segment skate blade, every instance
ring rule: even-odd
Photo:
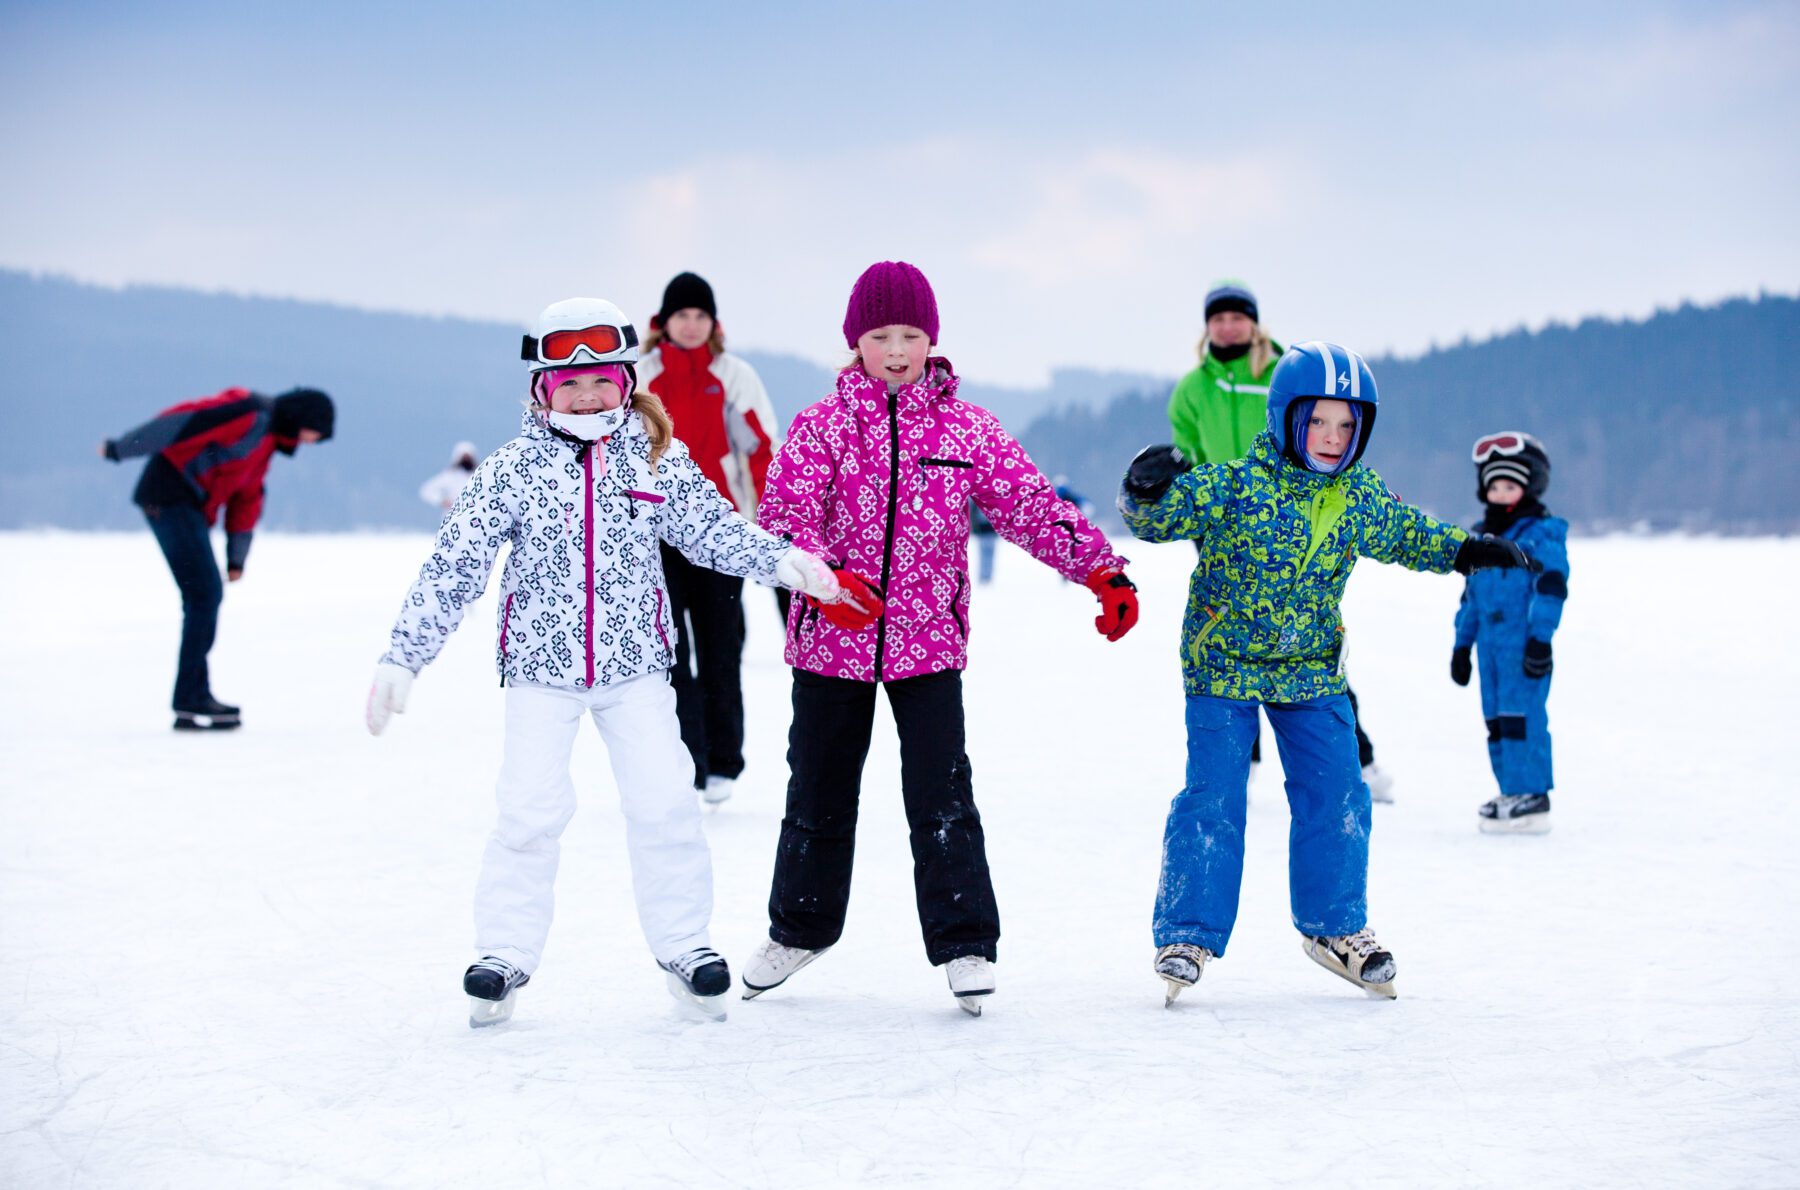
[[[1549,833],[1551,828],[1550,816],[1546,813],[1528,815],[1520,818],[1506,819],[1492,819],[1484,817],[1479,819],[1480,832],[1486,834],[1513,834],[1540,835]]]
[[[721,1023],[727,1019],[725,1004],[729,992],[712,997],[699,996],[691,992],[680,978],[672,972],[665,972],[665,981],[670,994],[683,1014],[695,1019]]]
[[[503,1023],[510,1019],[513,1013],[517,989],[501,1000],[496,1001],[470,996],[470,1027],[474,1029],[489,1027]]]
[[[1394,981],[1377,984],[1364,982],[1350,973],[1329,950],[1317,948],[1308,940],[1303,940],[1303,950],[1312,961],[1348,983],[1376,997],[1391,1000],[1398,999]]]
[[[1184,989],[1190,985],[1184,984],[1174,980],[1165,979],[1165,1008],[1171,1007]]]
[[[178,714],[173,724],[173,729],[179,731],[228,731],[241,727],[241,718],[233,716],[203,716]]]
[[[956,996],[957,1005],[965,1012],[974,1017],[981,1017],[983,1009],[983,1000],[988,993],[979,993],[968,995],[960,995]]]

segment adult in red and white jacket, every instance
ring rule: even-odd
[[[760,378],[748,363],[726,352],[714,294],[707,280],[685,271],[668,282],[639,364],[641,384],[661,400],[693,462],[742,516],[754,522],[778,438],[773,408]],[[711,803],[725,800],[743,769],[744,716],[740,671],[745,629],[741,578],[696,566],[666,545],[662,552],[677,632],[674,680],[682,735],[695,761],[695,782]],[[786,591],[777,591],[785,624]]]
[[[264,500],[264,477],[275,452],[292,455],[300,444],[320,442],[332,436],[336,414],[330,397],[316,389],[298,388],[273,398],[231,387],[215,395],[170,406],[151,421],[102,444],[99,453],[112,461],[151,456],[133,494],[165,556],[183,598],[184,620],[173,701],[178,727],[236,727],[238,709],[219,702],[210,690],[207,657],[213,643],[223,588],[208,533],[223,511],[227,538],[227,574],[232,582],[242,576]]]

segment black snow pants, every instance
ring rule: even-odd
[[[676,661],[671,673],[681,737],[695,760],[695,787],[704,787],[708,776],[736,778],[743,772],[744,712],[740,672],[745,629],[742,595],[744,579],[694,565],[665,543],[661,551],[676,632]]]
[[[973,798],[971,766],[965,750],[961,671],[953,670],[883,683],[900,740],[902,798],[909,825],[917,906],[927,957],[936,966],[970,954],[995,960],[999,923],[981,823]],[[835,944],[842,934],[850,892],[861,775],[869,747],[878,684],[795,671],[789,751],[791,774],[770,899],[771,938],[780,944],[816,950]]]

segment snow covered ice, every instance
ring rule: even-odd
[[[1177,1165],[1213,1184],[1330,1184],[1360,1165],[1380,1184],[1790,1186],[1800,1183],[1800,982],[1791,947],[1800,930],[1800,783],[1794,778],[1800,541],[1579,538],[1550,707],[1557,751],[1556,831],[1537,839],[1479,835],[1475,809],[1493,793],[1477,696],[1446,676],[1459,581],[1362,563],[1347,602],[1356,689],[1399,803],[1375,808],[1370,921],[1400,964],[1398,1002],[1369,999],[1307,961],[1286,913],[1286,811],[1272,764],[1250,809],[1243,911],[1228,955],[1167,1011],[1148,933],[1163,816],[1183,770],[1182,704],[1174,644],[1191,548],[1130,545],[1145,621],[1117,646],[1093,633],[1094,598],[1007,549],[995,585],[977,590],[968,699],[970,749],[1003,921],[997,991],[980,1020],[959,1012],[918,941],[893,732],[882,711],[867,772],[851,918],[843,941],[797,978],[711,1025],[680,1016],[637,930],[615,797],[599,738],[585,730],[574,765],[584,804],[566,835],[556,924],[544,962],[508,1025],[472,1032],[459,982],[471,955],[470,903],[499,759],[501,696],[491,665],[493,599],[483,599],[382,739],[362,729],[366,684],[425,537],[260,535],[247,579],[227,591],[214,688],[245,709],[241,732],[194,736],[168,729],[178,598],[149,535],[6,534],[0,919],[9,967],[0,1059],[0,1183],[13,1186],[973,1185],[1077,1186],[1164,1183]],[[783,795],[788,683],[771,595],[746,589],[748,768],[729,803],[707,820],[717,870],[713,943],[739,970],[760,940]]]

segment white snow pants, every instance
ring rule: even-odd
[[[476,951],[508,959],[529,974],[538,967],[551,923],[561,835],[578,805],[568,763],[581,719],[590,713],[607,747],[620,795],[640,925],[654,955],[662,963],[709,943],[708,930],[712,905],[711,859],[693,781],[694,761],[680,737],[672,685],[658,672],[591,690],[522,685],[507,689],[504,755],[496,793],[500,818],[485,847],[475,902]]]

